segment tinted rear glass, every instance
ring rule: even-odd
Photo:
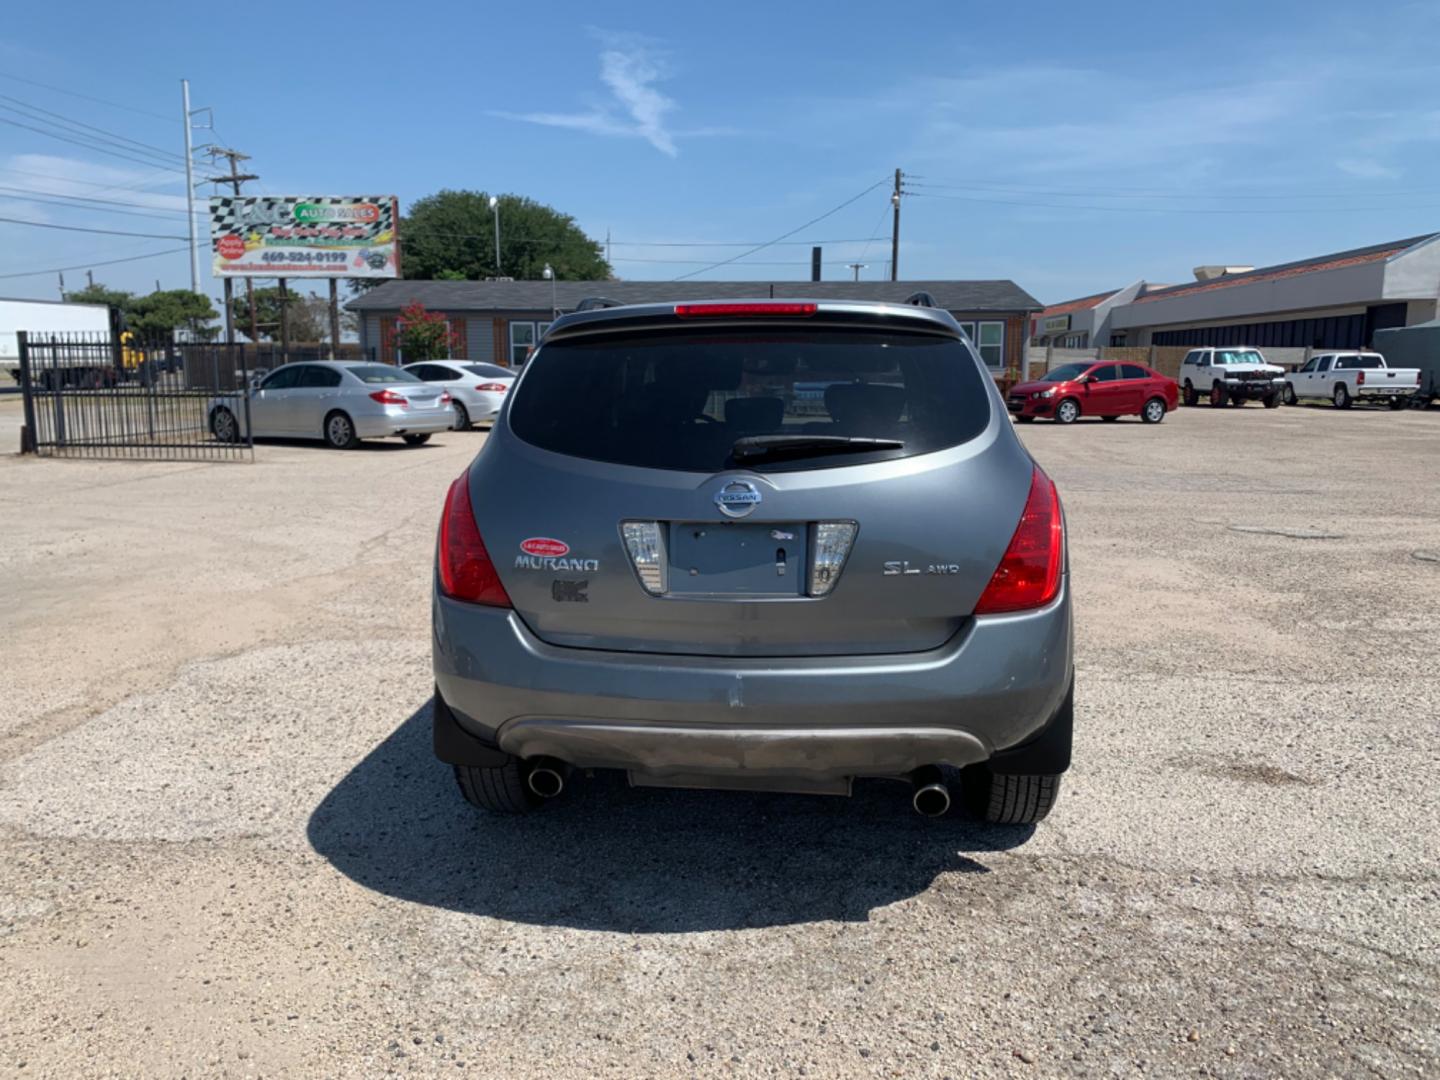
[[[508,369],[497,365],[481,363],[463,365],[466,371],[472,374],[483,377],[495,377],[514,378],[516,373],[513,369]]]
[[[347,370],[366,384],[386,384],[413,383],[417,381],[417,376],[397,368],[379,364],[350,365]]]
[[[510,405],[509,424],[518,437],[544,449],[588,459],[653,468],[706,472],[738,467],[731,450],[738,438],[773,435],[876,438],[903,441],[903,447],[745,465],[767,472],[830,468],[927,453],[964,443],[982,432],[990,420],[991,400],[982,375],[967,348],[957,339],[919,334],[768,329],[761,331],[671,330],[629,335],[605,335],[548,342],[534,355]]]
[[[1335,366],[1339,369],[1378,369],[1383,366],[1379,357],[1375,356],[1350,356],[1338,358]]]

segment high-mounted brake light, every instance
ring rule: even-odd
[[[1064,553],[1064,522],[1057,491],[1049,477],[1037,465],[1033,471],[1030,492],[1019,522],[1005,553],[975,608],[976,615],[994,614],[1038,608],[1052,601],[1058,593]]]
[[[393,390],[386,389],[373,392],[369,395],[371,399],[383,405],[397,405],[403,407],[407,407],[409,403],[405,397]]]
[[[731,317],[744,317],[748,316],[765,317],[779,316],[786,317],[801,317],[814,315],[817,311],[817,304],[801,302],[756,302],[752,303],[699,303],[675,305],[674,313],[679,318]]]
[[[505,392],[507,388],[505,384],[494,382],[478,383],[474,389],[483,392]]]
[[[509,608],[512,604],[485,547],[476,523],[469,494],[468,473],[463,473],[452,483],[446,498],[439,533],[437,557],[441,591],[449,597],[470,603]]]

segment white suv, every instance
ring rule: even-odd
[[[1193,349],[1184,358],[1178,377],[1185,406],[1196,405],[1201,395],[1206,395],[1212,407],[1222,407],[1227,404],[1242,405],[1248,400],[1261,400],[1267,409],[1280,405],[1285,372],[1282,367],[1268,363],[1257,349],[1241,346]]]

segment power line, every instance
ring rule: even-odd
[[[92,142],[83,141],[16,121],[6,117],[0,117],[0,123],[4,123],[27,130],[94,151],[103,153],[135,163],[155,168],[165,168],[169,171],[182,172],[181,168],[159,165],[154,159],[147,159],[110,149]]]
[[[71,185],[94,189],[98,191],[139,191],[151,185],[159,183],[170,184],[175,182],[174,176],[154,176],[129,183],[121,183],[103,184],[90,181],[84,181],[54,174],[44,173],[4,166],[0,168],[0,176],[17,175],[58,181]]]
[[[140,109],[134,107],[28,79],[0,71],[0,77],[99,104],[169,122],[170,118],[161,114]]]
[[[1209,193],[1179,192],[1137,188],[1077,189],[1057,189],[1032,186],[1002,185],[984,182],[968,183],[935,183],[912,181],[915,187],[947,191],[973,191],[1068,197],[1130,198],[1137,197],[1201,200],[1252,200],[1267,199],[1380,197],[1384,198],[1413,195],[1433,195],[1440,192],[1437,188],[1406,189],[1385,191],[1363,190],[1321,192]]]
[[[699,259],[695,260],[635,257],[622,257],[615,257],[610,261],[619,262],[690,265],[702,264],[705,260]],[[747,266],[809,266],[813,264],[808,260],[776,261],[765,261],[757,260],[746,262]],[[823,265],[832,266],[846,266],[851,265],[844,260],[825,260]]]
[[[31,276],[43,276],[71,271],[88,269],[131,262],[188,251],[188,246],[104,261],[87,263],[36,271],[0,274],[0,280],[19,278]]]
[[[874,236],[846,239],[787,241],[770,241],[766,242],[750,241],[741,242],[733,241],[720,242],[714,241],[699,242],[695,241],[674,242],[638,241],[612,241],[613,246],[674,247],[749,247],[758,245],[775,246],[803,246],[850,243],[859,243],[880,240],[888,240],[889,236]]]
[[[72,197],[82,201],[78,204],[63,200],[65,196],[50,197],[49,193],[39,193],[0,185],[0,198],[56,206],[67,209],[102,214],[115,214],[173,221],[176,216],[185,218],[185,210],[167,210],[163,208],[129,209],[110,208],[105,205],[84,205],[90,202],[108,204],[110,200],[85,200],[81,197]],[[7,192],[20,192],[11,195]],[[122,203],[117,206],[128,205]]]
[[[37,222],[0,216],[0,223],[18,224],[22,225],[66,231],[155,239],[180,240],[188,240],[187,237],[176,236],[165,234],[151,234],[62,225],[53,223]]]
[[[0,106],[11,111],[21,111],[17,106],[32,113],[40,113],[41,117],[29,117],[38,121],[47,116],[72,128],[78,128],[93,132],[116,145],[129,144],[141,151],[151,152],[160,157],[178,160],[183,160],[182,156],[166,149],[136,140],[112,131],[74,119],[11,96],[0,94],[0,101],[7,101],[14,104],[7,106]]]
[[[1362,213],[1437,208],[1440,204],[1414,204],[1407,206],[1359,207],[1323,207],[1244,209],[1115,206],[1035,202],[986,198],[913,191],[912,196],[979,203],[1065,210],[1085,210],[1118,213],[1140,213],[1218,215],[1322,214],[1339,213]]]
[[[772,240],[758,245],[737,255],[676,277],[676,281],[683,280],[738,261],[767,247],[775,245],[816,224],[858,201],[866,195],[889,182],[888,177],[871,185],[862,191],[822,214],[799,226],[784,233]]]

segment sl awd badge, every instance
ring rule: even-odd
[[[747,480],[731,480],[722,486],[715,494],[714,501],[721,514],[730,518],[742,518],[752,513],[762,500],[762,496],[756,485]]]

